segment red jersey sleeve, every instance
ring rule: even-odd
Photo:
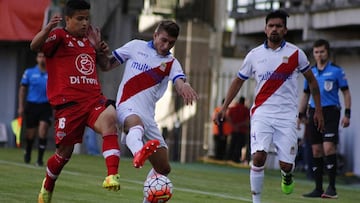
[[[53,56],[57,49],[61,43],[63,38],[63,33],[65,32],[62,32],[62,28],[57,28],[53,30],[52,30],[49,34],[47,39],[42,47],[41,51],[44,52],[45,56],[49,57]]]

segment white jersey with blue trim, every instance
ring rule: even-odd
[[[304,52],[296,46],[288,42],[283,41],[280,47],[275,50],[268,47],[266,42],[263,44],[251,50],[247,55],[238,73],[238,78],[245,80],[249,78],[253,78],[256,80],[255,97],[253,105],[251,109],[251,114],[256,115],[276,118],[293,119],[297,116],[298,93],[297,89],[298,83],[297,79],[300,72],[303,73],[309,69],[309,62]]]
[[[117,96],[117,106],[122,105],[129,105],[148,116],[154,117],[155,113],[155,104],[163,95],[167,88],[168,82],[171,79],[174,83],[176,79],[181,78],[185,79],[185,75],[179,62],[170,53],[164,57],[158,54],[153,45],[153,41],[148,42],[141,40],[133,40],[112,52],[113,55],[121,64],[126,62],[125,68],[122,80],[119,86]]]

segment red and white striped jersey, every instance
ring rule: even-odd
[[[141,40],[133,40],[112,52],[113,55],[121,64],[126,62],[125,69],[122,80],[119,86],[117,96],[117,105],[121,105],[123,103],[131,103],[134,107],[145,110],[148,116],[154,116],[155,104],[163,95],[167,89],[168,81],[172,79],[172,82],[179,78],[186,78],[180,64],[170,53],[165,56],[158,55],[153,45],[153,41],[148,42]]]
[[[268,45],[265,43],[251,50],[247,55],[238,73],[238,77],[244,80],[249,78],[253,78],[256,80],[255,97],[253,105],[251,109],[251,115],[257,114],[255,115],[277,118],[295,118],[297,114],[298,94],[297,88],[298,84],[297,80],[299,73],[303,73],[309,70],[309,62],[304,52],[296,46],[288,42],[284,41],[278,49],[274,50],[266,46]]]

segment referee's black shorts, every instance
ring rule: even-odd
[[[44,121],[51,125],[52,115],[52,108],[50,104],[48,103],[37,103],[27,102],[25,108],[24,117],[25,115],[25,127],[28,128],[33,128],[38,127],[40,121]]]
[[[313,118],[315,110],[314,108],[310,108],[309,111],[309,119],[308,126],[310,134],[310,139],[312,144],[321,144],[324,142],[333,142],[334,144],[338,144],[339,138],[339,128],[340,114],[341,110],[339,107],[335,106],[327,106],[322,108],[324,119],[325,125],[325,129],[324,133],[322,133],[317,130],[317,126],[315,126]]]

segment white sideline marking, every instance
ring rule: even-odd
[[[237,197],[233,196],[224,194],[216,193],[212,193],[204,191],[197,190],[191,189],[182,188],[174,187],[175,190],[179,190],[180,191],[192,193],[199,194],[207,195],[212,196],[228,199],[239,200],[248,202],[252,202],[252,200],[251,199],[235,196]]]
[[[211,196],[218,197],[226,199],[239,200],[247,202],[252,202],[252,200],[251,199],[235,196],[224,194],[216,193],[212,193],[204,191],[199,190],[189,189],[178,187],[174,187],[174,190],[178,190],[184,192],[206,195]],[[2,164],[6,164],[14,166],[22,167],[26,168],[39,169],[43,170],[45,168],[41,168],[33,165],[21,163],[7,161],[3,160],[0,160],[1,165]],[[74,172],[66,170],[62,170],[61,174],[62,173],[65,173],[71,175],[78,176],[82,176],[101,177],[99,176],[94,176],[76,172]],[[123,179],[122,177],[122,181],[132,183],[138,184],[142,185],[144,183],[142,181],[138,181],[129,179]]]

